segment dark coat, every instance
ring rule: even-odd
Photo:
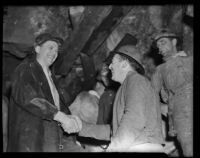
[[[48,151],[53,152],[59,151],[59,145],[63,145],[63,131],[57,122],[53,120],[54,115],[58,110],[54,105],[54,101],[49,87],[48,82],[40,64],[34,59],[32,60],[26,60],[21,63],[15,70],[12,79],[12,90],[10,99],[9,112],[9,136],[8,151],[9,151],[36,152]],[[61,93],[58,88],[55,80],[55,76],[52,73],[52,78],[58,91],[60,98],[60,109],[67,114],[70,114],[69,108],[65,106],[64,100]],[[67,139],[74,141],[74,137],[66,134]],[[45,99],[42,102],[37,99],[39,98]]]
[[[113,105],[114,100],[115,96],[115,92],[113,90],[107,89],[106,89],[100,98],[99,103],[99,110],[97,124],[110,124],[111,126],[112,122],[112,119]]]

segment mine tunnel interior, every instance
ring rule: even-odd
[[[10,93],[11,81],[11,77],[15,69],[24,59],[34,55],[34,49],[33,45],[35,37],[40,34],[46,32],[62,38],[64,43],[55,62],[51,68],[59,82],[59,86],[69,107],[78,94],[83,91],[88,91],[92,89],[98,79],[98,76],[104,65],[109,66],[109,64],[105,62],[111,51],[115,50],[120,46],[128,44],[137,45],[140,49],[143,56],[143,65],[146,72],[146,76],[150,79],[155,70],[156,66],[160,65],[163,61],[162,56],[157,53],[158,49],[152,45],[152,36],[163,27],[168,28],[179,35],[183,38],[182,47],[188,55],[193,55],[193,5],[141,5],[117,6],[113,5],[97,6],[67,6],[63,5],[59,6],[3,6],[3,69],[2,80],[3,115],[5,119],[3,119],[3,128],[5,137],[7,136],[7,115]],[[108,76],[109,87],[116,92],[119,86],[119,84],[111,80],[111,75]],[[6,144],[6,137],[4,141],[4,147]]]

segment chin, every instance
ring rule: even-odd
[[[113,76],[110,78],[113,80],[115,80]]]
[[[51,65],[54,63],[54,60],[52,60],[48,62],[50,66]]]
[[[113,77],[112,76],[112,80],[116,82],[119,82]]]

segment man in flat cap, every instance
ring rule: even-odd
[[[8,148],[8,152],[54,152],[83,151],[75,142],[75,136],[71,134],[80,131],[82,125],[79,118],[71,114],[56,83],[55,75],[51,71],[50,67],[54,62],[58,55],[58,50],[62,43],[62,39],[53,36],[47,33],[43,33],[36,37],[34,47],[36,55],[22,62],[15,70],[12,79],[12,90],[10,98],[9,113],[9,125]],[[63,127],[67,133],[64,133]]]
[[[172,33],[167,30],[163,30],[155,36],[154,41],[159,50],[159,53],[162,55],[165,62],[157,67],[156,73],[152,76],[152,84],[158,94],[160,94],[163,101],[168,104],[169,129],[169,136],[177,136],[177,138],[180,143],[184,156],[193,156],[193,56],[189,56],[183,51],[179,51],[181,50],[180,43],[180,38],[176,34]]]

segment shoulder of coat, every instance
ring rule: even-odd
[[[156,67],[157,72],[158,71],[162,71],[167,64],[168,63],[163,63],[161,64]]]
[[[134,84],[132,83],[136,84],[145,83],[146,82],[146,78],[143,76],[137,73],[134,73],[128,76],[130,77],[127,78],[127,82],[128,84],[130,83]]]

